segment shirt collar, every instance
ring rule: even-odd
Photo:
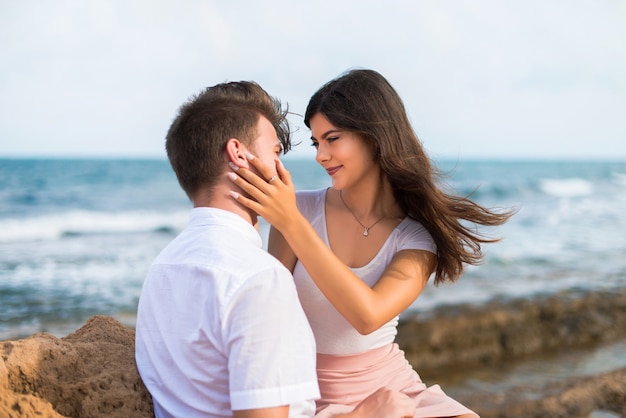
[[[240,216],[232,212],[226,210],[210,207],[196,207],[191,210],[189,218],[189,226],[216,225],[226,226],[234,229],[258,247],[262,247],[262,239],[258,231],[248,222]]]

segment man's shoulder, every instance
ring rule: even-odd
[[[242,279],[260,274],[275,274],[291,278],[290,272],[273,256],[261,247],[247,240],[238,240],[231,237],[226,239],[209,237],[186,239],[181,234],[160,252],[153,262],[153,266],[166,265],[172,265],[186,266],[206,272],[215,272],[221,275],[229,275],[236,276]]]

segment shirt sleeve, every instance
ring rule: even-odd
[[[225,308],[224,313],[222,333],[228,352],[228,358],[231,404],[233,410],[264,408],[313,400],[319,397],[319,393],[315,368],[315,347],[312,333],[298,299],[291,275],[285,270],[272,268],[257,273],[238,288]]]
[[[398,242],[397,251],[408,249],[426,250],[435,254],[437,253],[437,247],[435,242],[428,230],[420,223],[412,220],[408,220],[401,232]]]

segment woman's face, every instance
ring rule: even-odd
[[[322,113],[318,113],[309,119],[312,144],[317,150],[316,160],[327,172],[331,176],[334,189],[340,190],[353,185],[363,179],[372,175],[378,176],[378,166],[374,161],[371,149],[359,134],[350,131],[346,131],[336,127]]]

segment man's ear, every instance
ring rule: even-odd
[[[226,142],[225,157],[226,163],[230,162],[238,167],[249,168],[248,162],[244,154],[247,148],[242,142],[235,138],[231,138]]]

